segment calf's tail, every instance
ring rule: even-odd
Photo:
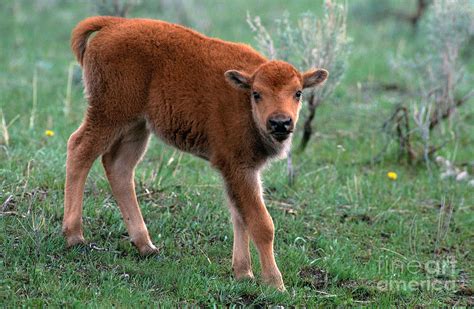
[[[71,48],[78,62],[83,66],[83,60],[86,49],[88,37],[94,32],[98,31],[105,27],[121,23],[125,21],[125,18],[105,16],[97,16],[88,18],[82,21],[73,29],[71,37]]]

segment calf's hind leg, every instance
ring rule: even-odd
[[[145,255],[157,253],[158,249],[154,246],[150,239],[149,234],[141,213],[135,193],[134,174],[135,168],[146,150],[150,134],[145,121],[139,121],[127,130],[113,145],[108,152],[103,155],[102,162],[113,193],[123,217],[130,237],[132,242],[137,248],[141,255]]]
[[[85,243],[82,227],[82,212],[83,192],[87,176],[93,163],[107,148],[113,139],[116,130],[112,128],[101,126],[95,126],[86,118],[82,125],[70,136],[67,146],[66,175],[63,226],[62,230],[67,242],[68,247],[83,243]]]

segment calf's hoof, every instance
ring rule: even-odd
[[[134,244],[138,250],[141,256],[145,257],[148,256],[155,255],[159,253],[159,249],[150,242],[149,244],[138,245]]]
[[[254,275],[252,271],[251,270],[243,271],[235,271],[234,269],[234,276],[237,281],[246,280],[252,280],[254,279]]]
[[[285,292],[286,290],[285,286],[282,279],[281,274],[280,276],[264,277],[263,280],[264,283],[275,288],[279,291],[281,292]]]
[[[77,246],[86,244],[86,241],[82,235],[73,235],[69,236],[66,236],[66,247],[69,248]]]

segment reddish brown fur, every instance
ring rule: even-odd
[[[145,152],[150,133],[153,132],[170,145],[208,160],[222,175],[226,186],[234,227],[234,243],[233,266],[237,278],[253,277],[248,249],[249,239],[253,240],[259,252],[264,281],[283,290],[284,285],[273,255],[274,226],[263,202],[259,173],[261,168],[269,158],[281,155],[289,145],[292,128],[298,117],[300,101],[295,95],[296,91],[319,84],[327,78],[326,70],[315,70],[302,74],[289,64],[281,61],[269,61],[248,46],[206,37],[192,30],[176,25],[154,20],[107,17],[93,17],[80,22],[72,33],[72,50],[83,67],[85,85],[89,106],[83,124],[69,139],[65,193],[65,211],[63,229],[69,246],[84,242],[81,221],[84,183],[92,163],[100,155],[113,192],[124,217],[131,239],[142,254],[157,252],[149,236],[136,199],[133,180],[134,168]],[[269,131],[269,120],[286,117],[293,123],[283,140],[276,139],[274,131]],[[253,91],[262,95],[258,101],[252,98]],[[99,32],[87,44],[88,37],[95,31]]]

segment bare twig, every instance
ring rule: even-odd
[[[26,216],[19,213],[15,211],[5,211],[7,212],[2,212],[1,211],[0,216],[17,216],[23,218],[27,217]]]
[[[5,212],[8,208],[10,203],[13,199],[13,195],[9,195],[2,205],[2,213],[6,213]]]
[[[288,179],[288,184],[289,186],[293,186],[295,178],[295,173],[292,162],[292,156],[291,151],[289,151],[287,157],[287,161]]]
[[[36,67],[34,70],[32,84],[32,105],[29,123],[29,128],[30,130],[34,128],[36,115],[37,103],[37,72]]]
[[[449,106],[441,115],[436,114],[438,113],[433,113],[432,117],[431,118],[429,129],[432,130],[443,120],[448,119],[455,110],[466,102],[466,101],[471,97],[467,95],[461,99],[457,100],[454,105]]]
[[[410,138],[411,134],[409,122],[409,115],[408,111],[406,107],[403,106],[398,110],[402,112],[402,116],[398,119],[397,128],[397,132],[399,132],[399,139],[402,151],[405,151],[407,155],[407,162],[410,166],[416,158],[416,154],[411,145]],[[401,134],[401,129],[400,127],[402,119],[403,116],[403,120],[405,125],[405,134]]]
[[[306,118],[304,122],[303,131],[304,129],[299,149],[302,153],[306,147],[313,133],[313,129],[312,124],[315,114],[317,107],[321,104],[321,100],[318,99],[320,98],[315,97],[314,92],[312,92],[309,100],[308,101],[308,113]]]
[[[429,0],[417,0],[417,6],[416,11],[412,14],[408,14],[401,12],[395,12],[394,15],[400,19],[408,21],[412,26],[414,28],[416,28],[419,22],[426,11],[427,8],[429,4]]]

